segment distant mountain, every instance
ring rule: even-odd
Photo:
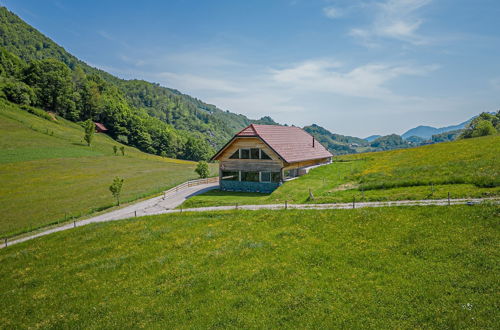
[[[443,133],[463,129],[474,117],[464,122],[457,125],[454,125],[445,127],[437,128],[429,126],[419,126],[411,129],[401,135],[403,139],[407,140],[409,138],[413,136],[419,137],[425,139],[431,139],[433,135],[437,135]]]
[[[330,151],[335,155],[340,155],[344,154],[357,153],[359,147],[365,147],[368,145],[367,141],[360,138],[332,133],[326,129],[316,124],[311,124],[313,125],[303,127],[304,130],[313,136]]]
[[[380,135],[372,135],[363,139],[369,142],[371,142],[383,136]]]

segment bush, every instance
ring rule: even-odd
[[[472,137],[478,137],[483,136],[492,135],[496,134],[496,130],[491,122],[486,120],[480,120],[476,125],[472,132]]]
[[[128,137],[124,135],[119,135],[116,137],[116,141],[123,144],[128,144]]]
[[[21,105],[21,109],[26,111],[41,118],[51,121],[54,119],[45,111],[34,107],[32,107],[27,105],[23,105],[22,107]]]
[[[31,87],[22,82],[9,82],[4,85],[2,89],[5,96],[9,101],[19,104],[24,105],[29,105],[35,103],[35,98],[36,100],[35,94]]]
[[[209,175],[209,169],[208,165],[206,161],[199,161],[195,170],[195,171],[200,177],[201,178],[207,178]]]

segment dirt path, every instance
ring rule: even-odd
[[[107,213],[98,216],[39,232],[39,233],[13,240],[7,242],[8,246],[26,241],[53,233],[93,223],[106,222],[142,216],[184,212],[199,212],[229,210],[258,210],[267,209],[271,210],[284,209],[313,209],[317,210],[330,209],[343,209],[373,207],[412,206],[438,205],[477,204],[487,201],[500,205],[500,198],[468,199],[416,200],[373,202],[347,203],[323,204],[273,204],[251,205],[235,205],[194,208],[181,210],[175,208],[190,197],[219,187],[217,183],[211,183],[187,188],[183,190],[166,197],[162,196],[153,198]],[[7,245],[3,243],[0,248],[4,248]]]

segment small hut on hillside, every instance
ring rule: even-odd
[[[270,193],[285,181],[307,173],[310,168],[320,165],[330,163],[333,155],[312,136],[300,128],[292,126],[262,125],[252,124],[238,133],[211,158],[219,162],[220,189],[231,191],[263,192]]]
[[[98,133],[106,133],[108,130],[102,123],[94,122],[96,131]]]

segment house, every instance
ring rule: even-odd
[[[94,122],[96,131],[98,133],[105,133],[109,130],[101,123]]]
[[[333,156],[327,149],[306,132],[300,128],[292,126],[260,125],[252,124],[238,133],[211,158],[219,162],[220,189],[230,191],[265,192],[271,192],[280,186],[283,182],[306,173],[310,168],[323,164],[330,163]]]

